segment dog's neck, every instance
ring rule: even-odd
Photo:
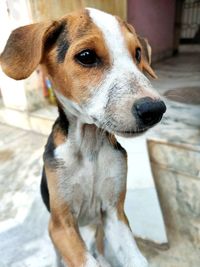
[[[73,149],[77,151],[76,152],[80,151],[88,153],[98,152],[100,149],[103,141],[104,141],[108,134],[107,132],[99,128],[94,124],[89,124],[84,122],[77,116],[71,113],[67,108],[63,109],[62,107],[59,107],[59,114],[60,122],[62,123],[62,127],[65,127],[65,124],[68,129],[67,139],[73,147]]]

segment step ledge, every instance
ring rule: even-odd
[[[0,111],[0,121],[5,124],[26,130],[35,131],[33,132],[39,133],[44,135],[48,135],[50,133],[52,125],[56,118],[57,117],[55,111],[51,114],[55,114],[56,115],[47,116],[43,115],[40,110],[36,111],[30,113],[8,108],[1,108]]]

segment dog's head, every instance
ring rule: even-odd
[[[4,72],[9,76],[15,79],[23,79],[29,76],[36,68],[40,63],[44,66],[54,85],[56,97],[66,112],[71,113],[80,118],[84,123],[93,123],[100,127],[112,132],[123,135],[141,132],[159,122],[166,109],[164,103],[160,100],[159,95],[153,90],[148,78],[142,73],[145,72],[155,78],[154,72],[150,66],[151,54],[151,49],[147,41],[137,35],[133,27],[118,18],[98,10],[89,8],[84,10],[72,13],[56,21],[52,22],[37,23],[19,28],[13,31],[8,40],[5,48],[0,58],[1,65]]]

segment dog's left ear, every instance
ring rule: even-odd
[[[13,31],[10,36],[4,49],[4,50],[0,56],[0,64],[4,72],[10,77],[17,80],[24,79],[28,77],[36,68],[42,61],[45,50],[51,41],[51,43],[55,42],[60,33],[63,29],[63,24],[56,21],[48,21],[46,22],[36,23],[18,28]]]
[[[150,76],[156,79],[157,77],[155,73],[151,67],[150,65],[151,63],[151,57],[152,51],[147,39],[145,38],[141,38],[143,37],[138,36],[138,38],[142,47],[142,60],[141,65],[142,63],[142,69],[147,72]]]

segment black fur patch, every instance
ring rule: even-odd
[[[57,62],[60,63],[64,62],[65,56],[69,47],[69,43],[67,39],[67,31],[66,24],[65,26],[57,41]]]
[[[42,177],[40,189],[42,198],[45,205],[48,211],[50,212],[50,208],[49,193],[47,182],[46,174],[44,169],[43,167]]]
[[[48,162],[52,167],[56,167],[56,161],[54,158],[54,151],[56,147],[55,146],[53,136],[54,132],[58,127],[62,132],[63,134],[67,136],[68,135],[68,131],[69,123],[67,118],[64,112],[58,103],[58,108],[59,116],[56,120],[52,128],[52,131],[48,138],[47,143],[45,147],[45,152],[44,150],[43,158],[44,162]]]
[[[53,129],[52,131],[48,138],[47,142],[45,146],[45,152],[44,150],[43,158],[44,162],[49,161],[51,158],[52,160],[54,156],[54,152],[55,146],[53,138]],[[55,125],[54,123],[54,125],[53,128]]]
[[[67,40],[67,23],[65,22],[63,22],[59,24],[56,22],[54,22],[53,26],[56,28],[48,34],[45,43],[44,48],[46,51],[50,50],[55,44],[57,47],[57,61],[58,63],[62,63],[63,62],[67,51],[69,46],[69,44]]]
[[[63,22],[63,23],[57,25],[57,22],[54,22],[53,27],[54,25],[55,29],[49,33],[45,42],[45,49],[48,50],[58,41],[60,35],[64,32],[66,24],[66,23]]]
[[[58,130],[63,132],[62,133],[67,136],[68,135],[68,131],[69,123],[67,118],[64,112],[60,106],[58,105],[59,116],[56,120],[52,128],[52,131],[48,138],[47,142],[43,156],[44,164],[53,170],[57,168],[62,168],[63,164],[63,162],[58,161],[54,156],[54,151],[56,147],[54,141],[54,132]],[[41,184],[40,188],[43,201],[48,210],[49,211],[50,211],[49,194],[47,181],[48,177],[46,176],[45,169],[43,168]]]
[[[59,116],[56,122],[58,123],[64,135],[68,135],[69,122],[66,115],[63,110],[59,103],[58,104],[58,108]]]
[[[116,144],[114,146],[115,149],[120,151],[124,156],[127,156],[127,152],[126,151],[121,145],[119,142],[116,142]]]

